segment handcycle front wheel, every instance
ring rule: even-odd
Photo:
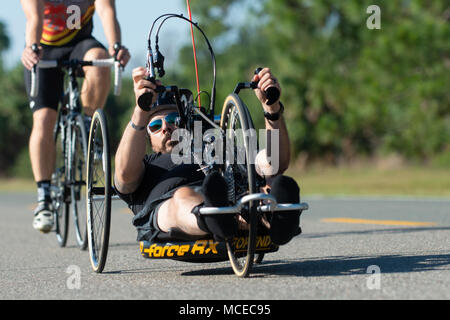
[[[92,269],[99,274],[103,271],[107,257],[109,241],[111,214],[111,164],[109,144],[109,138],[106,118],[103,110],[99,109],[93,115],[91,124],[88,147],[87,168],[87,186],[86,191],[87,209],[88,243],[89,253]]]
[[[236,202],[240,197],[257,192],[256,173],[254,159],[257,143],[254,127],[248,110],[246,106],[237,94],[230,94],[225,100],[222,111],[220,128],[226,132],[226,148],[227,155],[225,163],[223,175],[228,184],[229,190],[229,201]],[[248,225],[248,230],[243,233],[248,233],[247,252],[238,252],[231,241],[227,241],[226,245],[230,262],[235,274],[240,277],[248,277],[254,262],[257,228],[258,223],[257,210],[257,203],[251,200],[246,207],[245,213],[241,215]],[[227,156],[230,152],[231,157]]]

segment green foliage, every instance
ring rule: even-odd
[[[3,67],[2,58],[2,52],[8,49],[10,42],[6,32],[6,28],[4,23],[1,20],[0,22],[0,75],[1,75]]]
[[[220,48],[217,55],[218,71],[218,81],[217,102],[222,101],[238,81],[249,81],[253,69],[258,65],[269,66],[280,80],[283,87],[282,99],[286,107],[286,116],[294,154],[304,153],[313,158],[350,159],[355,156],[364,154],[369,156],[381,151],[399,153],[408,158],[424,160],[448,148],[450,138],[450,92],[448,88],[450,59],[448,11],[444,1],[425,2],[416,0],[406,1],[387,1],[267,0],[248,11],[249,1],[239,0],[228,2],[193,2],[200,25],[213,34],[212,44]],[[228,13],[237,7],[246,14],[246,19],[237,28],[237,39],[228,43],[225,36],[232,25]],[[369,15],[366,11],[367,7],[374,4],[381,8],[381,30],[370,30],[365,26]],[[183,62],[190,61],[189,48],[182,51]],[[249,104],[254,116],[258,109],[257,102],[253,100]],[[200,66],[207,64],[207,54],[201,54],[199,61]],[[193,68],[185,67],[182,76],[193,75]],[[209,71],[201,68],[200,79]],[[209,87],[206,81],[202,87]],[[215,108],[220,110],[220,102]]]
[[[255,2],[250,0],[210,1],[191,0],[193,18],[206,33],[216,54],[217,70],[217,85],[215,113],[220,114],[222,103],[238,82],[250,81],[256,66],[269,66],[282,85],[282,100],[286,108],[285,113],[294,157],[300,154],[309,159],[326,159],[336,162],[360,156],[369,157],[374,155],[394,153],[417,163],[426,161],[439,166],[448,167],[450,144],[450,46],[450,10],[445,0],[427,1],[348,0],[344,1],[318,0],[264,0]],[[0,21],[0,138],[3,143],[0,155],[0,174],[29,176],[28,139],[33,124],[23,81],[23,68],[20,63],[13,70],[2,70],[2,53],[10,45],[5,26]],[[121,97],[109,95],[105,109],[107,114],[113,155],[135,104],[131,79],[124,79]],[[190,44],[181,49],[178,61],[166,61],[166,75],[162,80],[165,84],[174,85],[197,92],[192,48]],[[212,66],[209,53],[200,33],[194,27],[201,89],[211,94],[212,80]],[[264,122],[261,106],[251,91],[242,91],[241,95],[250,109],[257,128],[261,128]],[[370,15],[365,11],[369,5],[378,5],[381,10],[381,29],[369,30],[365,24]],[[209,94],[201,93],[202,106],[209,106]]]
[[[0,173],[5,173],[10,166],[15,163],[17,157],[20,153],[22,149],[27,147],[32,124],[32,115],[29,106],[24,83],[23,68],[21,64],[0,78],[0,141],[2,141],[2,150],[0,154]]]

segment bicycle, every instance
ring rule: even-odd
[[[77,243],[81,250],[87,250],[87,222],[84,210],[85,201],[82,200],[86,183],[86,159],[88,147],[88,134],[82,111],[79,88],[77,80],[77,70],[81,67],[89,66],[98,67],[115,67],[114,94],[119,96],[121,88],[121,79],[122,67],[115,57],[120,49],[119,44],[115,44],[115,56],[109,59],[102,59],[87,61],[74,59],[70,60],[42,60],[32,69],[31,78],[31,97],[36,97],[38,90],[38,68],[60,68],[66,72],[68,77],[65,91],[62,97],[53,133],[56,150],[56,164],[54,173],[52,174],[50,192],[55,222],[55,231],[59,247],[65,247],[68,238],[69,220],[70,210],[72,212]]]
[[[197,28],[203,36],[210,52],[213,63],[213,82],[211,90],[209,111],[195,105],[192,93],[186,89],[180,89],[176,86],[164,86],[158,85],[155,91],[159,93],[169,92],[174,95],[179,115],[178,127],[183,128],[192,135],[196,121],[201,121],[203,133],[210,129],[216,130],[223,141],[235,141],[231,146],[227,143],[222,144],[222,151],[226,152],[227,148],[244,150],[244,159],[238,159],[239,152],[233,152],[233,158],[221,163],[196,158],[205,176],[213,171],[221,172],[228,185],[228,198],[234,205],[227,207],[204,207],[199,209],[200,215],[227,214],[239,215],[245,222],[248,228],[242,230],[231,240],[223,242],[216,242],[212,235],[197,237],[189,235],[176,228],[171,228],[168,233],[161,232],[153,242],[140,241],[140,252],[145,258],[156,259],[171,259],[189,262],[212,262],[229,260],[235,274],[239,277],[247,277],[253,265],[262,261],[264,254],[277,251],[279,247],[272,243],[268,231],[260,227],[264,214],[271,214],[275,212],[293,210],[308,210],[308,203],[286,204],[278,204],[273,196],[258,191],[265,185],[265,179],[257,175],[254,162],[254,151],[251,146],[250,141],[254,126],[250,113],[239,95],[241,89],[256,88],[257,82],[239,82],[234,90],[225,100],[220,117],[215,116],[214,108],[215,104],[216,66],[214,53],[208,39],[202,29],[195,23],[181,15],[166,14],[157,18],[153,23],[148,38],[148,49],[147,68],[149,72],[148,80],[156,83],[155,68],[161,78],[165,74],[164,57],[158,49],[158,35],[162,24],[170,18],[178,18],[186,21]],[[110,227],[111,198],[118,199],[111,184],[110,157],[108,145],[109,140],[106,120],[103,113],[97,113],[93,122],[91,135],[95,133],[101,136],[96,138],[103,141],[101,152],[103,159],[93,160],[98,152],[92,136],[90,139],[88,155],[87,197],[90,223],[88,223],[89,247],[93,270],[98,273],[102,272],[106,262]],[[215,139],[203,140],[201,150],[196,150],[193,140],[188,138],[193,156],[206,150],[215,150]],[[138,98],[138,105],[144,110],[150,110],[153,93],[147,93]],[[156,22],[163,18],[156,37],[156,53],[154,56],[151,44],[151,34]],[[276,92],[271,92],[269,99],[277,99]],[[103,164],[100,177],[97,170],[99,163]],[[102,202],[102,206],[92,205],[97,202]]]

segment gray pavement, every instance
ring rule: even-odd
[[[243,280],[235,276],[228,262],[203,264],[178,262],[169,260],[150,260],[141,258],[134,228],[131,224],[132,215],[121,201],[113,201],[111,240],[107,263],[103,274],[96,274],[91,269],[87,251],[80,251],[76,246],[73,226],[71,226],[67,248],[59,248],[54,233],[45,235],[33,230],[31,226],[35,194],[3,193],[0,197],[0,246],[0,299],[124,299],[129,300],[152,299],[186,299],[190,300],[255,299],[273,300],[328,299],[450,299],[450,200],[441,199],[339,198],[304,197],[311,207],[302,217],[303,234],[299,236],[275,253],[266,255],[262,264],[254,267],[251,277]],[[406,222],[425,222],[430,224],[407,225]],[[388,224],[389,221],[401,221],[400,225]],[[373,224],[381,219],[386,224]]]

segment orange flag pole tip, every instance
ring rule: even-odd
[[[201,103],[200,92],[201,92],[199,82],[198,69],[196,52],[195,43],[194,32],[192,24],[190,25],[192,42],[193,49],[194,61],[196,76],[197,91],[198,97],[198,104],[199,108],[201,107]],[[189,18],[192,22],[192,17],[191,10],[189,2],[189,0],[186,0]]]

